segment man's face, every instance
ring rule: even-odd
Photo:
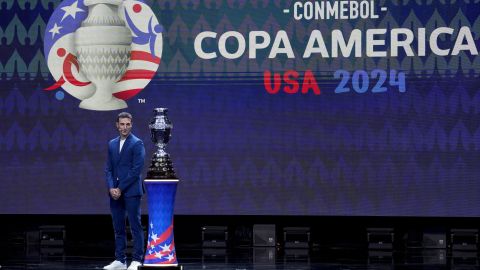
[[[120,118],[116,124],[116,125],[121,137],[124,138],[125,138],[129,135],[131,131],[132,125],[131,119],[127,118]]]

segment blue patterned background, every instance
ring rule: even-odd
[[[244,56],[239,60],[200,60],[193,51],[193,39],[201,31],[241,31],[286,29],[291,35],[292,46],[301,52],[312,29],[341,29],[348,33],[352,28],[407,27],[432,29],[441,26],[469,26],[473,31],[476,44],[480,46],[480,5],[468,0],[456,1],[376,1],[389,9],[387,15],[378,20],[298,22],[282,13],[282,9],[291,7],[293,1],[221,1],[144,1],[151,5],[164,28],[164,50],[159,72],[148,87],[128,103],[130,112],[134,115],[134,133],[146,142],[148,158],[153,151],[147,126],[154,107],[168,107],[174,127],[172,140],[168,148],[181,181],[177,194],[175,214],[347,215],[382,216],[480,216],[480,124],[479,57],[462,53],[458,56],[440,57],[429,53],[424,57],[321,59],[317,57],[306,59],[285,60],[281,58],[270,60],[263,54],[253,61]],[[60,1],[36,0],[0,0],[0,113],[3,121],[0,131],[0,182],[0,214],[77,214],[109,212],[103,174],[108,140],[117,135],[114,126],[116,112],[95,112],[78,109],[79,101],[68,95],[61,101],[55,98],[56,93],[41,90],[53,83],[43,56],[43,37],[48,18]],[[375,68],[404,70],[407,75],[407,93],[400,93],[394,88],[383,94],[334,94],[333,72],[340,67],[352,71],[358,69],[371,70]],[[263,88],[264,69],[283,71],[291,68],[314,71],[322,88],[322,95],[269,95]],[[146,104],[139,104],[135,98],[145,98]],[[442,45],[447,46],[455,41],[443,40]]]

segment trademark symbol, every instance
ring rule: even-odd
[[[139,98],[137,99],[139,104],[145,104],[146,103],[146,99],[142,98]]]

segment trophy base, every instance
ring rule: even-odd
[[[86,99],[82,101],[79,105],[80,108],[85,109],[99,111],[107,111],[123,109],[128,107],[125,101],[117,98],[113,96],[109,99],[108,100],[95,98],[95,96],[91,96],[93,97]]]
[[[148,270],[152,269],[171,270],[183,270],[183,266],[181,265],[143,265],[138,267],[138,270]]]
[[[147,172],[147,178],[150,179],[177,179],[175,172],[173,168],[173,165],[169,155],[160,153],[156,152],[158,153],[154,153],[152,160]]]

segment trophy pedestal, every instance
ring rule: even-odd
[[[138,270],[149,270],[153,269],[162,270],[181,270],[184,268],[180,265],[172,266],[147,266],[143,265],[138,267]]]
[[[169,156],[165,151],[165,147],[169,140],[171,135],[172,124],[166,116],[168,109],[164,108],[156,108],[154,111],[154,118],[150,123],[151,136],[152,140],[158,148],[151,161],[151,165],[148,170],[147,177],[144,181],[148,197],[149,221],[149,231],[144,261],[143,265],[137,269],[182,269],[177,261],[173,229],[173,212],[177,185],[179,181],[176,176]]]
[[[145,179],[144,182],[148,196],[149,226],[147,244],[143,266],[137,269],[183,269],[178,264],[176,256],[176,252],[174,240],[173,225],[173,214],[176,190],[179,179]]]

